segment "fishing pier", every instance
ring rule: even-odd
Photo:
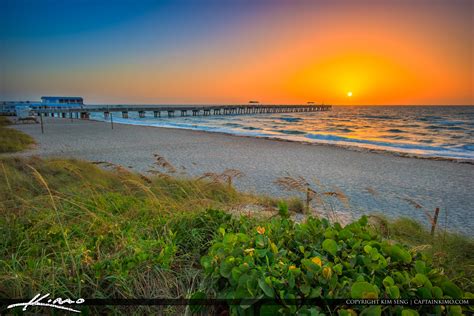
[[[128,118],[130,112],[137,112],[139,118],[145,118],[147,113],[153,113],[153,117],[158,118],[164,116],[168,117],[183,116],[207,116],[230,115],[260,114],[281,113],[306,112],[311,112],[328,111],[332,109],[331,105],[302,104],[280,105],[252,104],[243,104],[241,105],[86,105],[79,107],[47,107],[34,109],[34,112],[40,117],[45,116],[82,119],[89,119],[91,113],[103,113],[104,119],[108,119],[112,113],[120,113],[122,118]]]

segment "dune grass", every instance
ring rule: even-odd
[[[12,122],[6,117],[0,115],[0,153],[17,152],[21,151],[28,148],[35,143],[33,139],[29,135],[7,127]]]
[[[90,163],[73,160],[50,160],[9,158],[0,160],[0,229],[3,233],[0,243],[1,257],[7,259],[0,262],[0,297],[29,297],[39,290],[64,295],[86,294],[90,297],[154,297],[158,290],[150,285],[167,283],[161,289],[164,297],[178,297],[193,289],[193,279],[198,275],[199,257],[220,224],[229,218],[220,212],[208,211],[216,208],[225,209],[237,204],[256,202],[253,197],[237,193],[232,187],[208,181],[179,180],[167,177],[146,178],[119,168],[113,171],[105,171]]]

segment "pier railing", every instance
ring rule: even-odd
[[[154,117],[161,117],[162,113],[170,117],[174,117],[176,113],[181,116],[186,116],[190,115],[195,116],[228,115],[258,114],[271,113],[313,112],[324,111],[328,111],[332,109],[331,105],[300,104],[277,105],[253,104],[244,104],[240,105],[87,105],[80,107],[50,107],[37,109],[33,110],[39,115],[65,117],[72,117],[88,119],[91,113],[103,112],[106,119],[113,112],[120,112],[123,118],[128,118],[129,112],[138,112],[140,118],[144,118],[147,112],[153,112]]]

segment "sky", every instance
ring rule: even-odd
[[[0,100],[37,100],[44,95],[82,96],[88,104],[108,103],[112,104],[245,103],[253,99],[265,103],[315,103],[360,105],[451,105],[474,104],[473,94],[474,54],[473,50],[474,28],[474,1],[468,0],[312,0],[187,0],[162,1],[132,0],[0,0]]]

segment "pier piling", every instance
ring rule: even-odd
[[[188,111],[192,112],[192,116],[231,115],[262,114],[283,113],[313,112],[322,111],[329,111],[332,107],[328,105],[302,104],[284,105],[248,104],[240,105],[95,105],[97,106],[90,105],[79,108],[50,108],[36,109],[35,112],[44,116],[59,117],[65,118],[68,112],[71,120],[74,114],[76,118],[89,119],[91,113],[102,112],[105,120],[109,119],[113,112],[121,112],[124,119],[129,118],[128,114],[130,111],[138,113],[139,118],[144,118],[147,111],[153,112],[155,118],[161,117],[161,112],[167,112],[170,118],[175,116],[175,111],[180,111],[182,117],[188,116]]]

